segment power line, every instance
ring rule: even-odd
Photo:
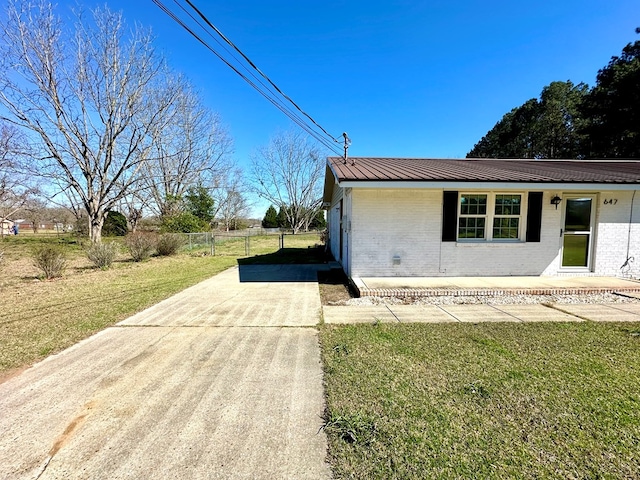
[[[257,85],[244,75],[233,65],[188,26],[176,15],[158,0],[153,0],[157,5],[175,21],[185,29],[209,50],[241,77],[269,101],[291,119],[295,123],[312,136],[328,148],[335,152],[333,144],[327,142],[325,138],[321,137],[292,112],[287,109],[286,105],[282,104],[272,93],[259,88]]]
[[[193,4],[190,0],[185,0],[199,15],[222,39],[239,53],[252,67],[255,70],[265,79],[286,99],[299,111],[305,116],[324,133],[329,137],[335,140],[330,134],[309,115],[305,112],[287,95],[267,76],[232,42],[203,15]]]
[[[226,56],[211,45],[200,35],[160,0],[152,0],[157,6],[205,47],[215,55],[261,95],[271,103],[297,125],[324,146],[338,155],[344,155],[336,145],[339,141],[329,133],[286,94],[265,74],[230,40],[189,0],[185,0],[188,5],[209,28],[205,27],[187,8],[176,0],[174,2],[205,34],[216,42],[226,54]],[[345,157],[347,144],[345,139]],[[239,70],[245,70],[246,75]],[[234,51],[242,57],[240,59]],[[228,45],[234,50],[229,50]]]

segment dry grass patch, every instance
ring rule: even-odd
[[[58,351],[163,299],[236,264],[235,258],[194,257],[187,255],[154,258],[144,263],[121,261],[114,263],[112,269],[106,271],[88,267],[89,263],[80,251],[75,253],[71,268],[63,278],[50,281],[39,280],[37,271],[28,258],[13,258],[8,267],[14,273],[5,278],[0,287],[0,371],[5,372],[31,363]]]

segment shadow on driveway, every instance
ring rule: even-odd
[[[238,259],[239,271],[239,278],[241,283],[256,282],[318,282],[317,271],[322,270],[328,270],[327,262],[330,260],[326,255],[323,248],[284,248],[273,253]]]
[[[260,282],[318,282],[317,272],[320,270],[327,270],[328,266],[324,264],[294,265],[243,265],[239,260],[239,279],[241,283]]]

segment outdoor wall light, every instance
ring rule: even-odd
[[[555,205],[557,211],[558,206],[561,202],[562,199],[557,195],[554,195],[551,199],[550,203],[553,205]]]

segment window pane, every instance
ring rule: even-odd
[[[486,215],[487,199],[487,195],[461,195],[461,209],[460,211],[461,215]]]
[[[585,231],[590,230],[591,210],[591,198],[580,198],[578,199],[567,199],[565,221],[565,230],[570,231]]]
[[[494,218],[493,225],[493,239],[519,239],[519,218]]]
[[[521,209],[521,195],[496,195],[495,210],[495,215],[520,215]]]
[[[471,217],[469,218],[459,218],[459,224],[458,239],[481,239],[485,238],[485,218],[480,218]]]
[[[573,266],[578,267],[584,267],[588,266],[588,252],[590,235],[564,235],[563,242],[563,249],[562,266],[569,267]]]

